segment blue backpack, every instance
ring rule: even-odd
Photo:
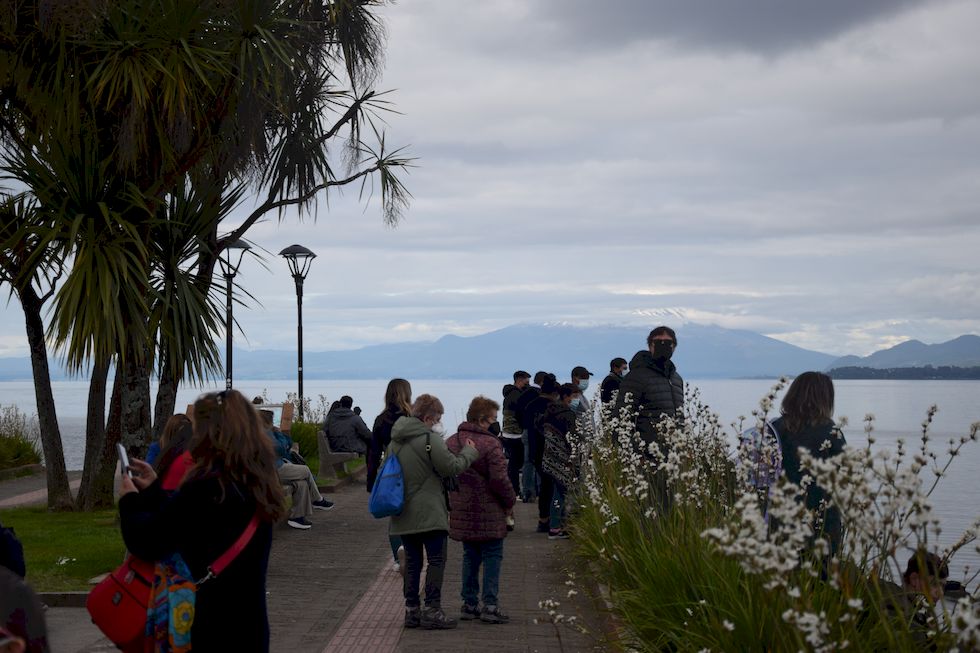
[[[377,477],[370,496],[369,509],[374,518],[381,518],[399,515],[402,511],[405,500],[403,471],[397,455],[389,453]]]

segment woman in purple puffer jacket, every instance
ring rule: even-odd
[[[503,554],[503,540],[507,532],[506,518],[511,513],[516,500],[515,492],[507,474],[507,463],[500,441],[488,429],[496,421],[499,403],[481,396],[473,399],[467,412],[466,421],[460,424],[457,433],[448,439],[447,444],[452,453],[459,453],[467,439],[471,439],[479,452],[479,458],[467,469],[459,475],[459,489],[449,493],[451,507],[450,518],[450,537],[463,543],[461,620],[479,619],[487,623],[507,623],[508,617],[500,611],[498,603],[499,577]],[[482,564],[483,569],[482,610],[478,602],[480,590],[479,573]]]

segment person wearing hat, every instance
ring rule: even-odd
[[[610,371],[603,381],[600,387],[600,397],[602,404],[607,404],[614,400],[614,393],[618,392],[623,378],[626,374],[628,369],[628,363],[624,358],[618,357],[611,360],[610,365]]]

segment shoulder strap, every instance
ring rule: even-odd
[[[258,514],[255,514],[237,540],[211,565],[207,569],[207,575],[197,583],[198,586],[209,580],[218,576],[238,555],[247,545],[253,536],[257,529],[259,521]]]
[[[766,419],[765,426],[770,429],[776,440],[777,446],[782,447],[781,437],[778,431],[774,425],[772,421]]]

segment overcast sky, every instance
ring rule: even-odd
[[[357,188],[319,205],[316,223],[271,220],[252,229],[248,238],[272,252],[265,264],[247,260],[238,279],[258,300],[235,310],[245,335],[236,334],[236,345],[252,349],[295,348],[295,293],[284,262],[273,254],[295,242],[317,252],[304,294],[305,348],[319,350],[480,333],[518,322],[566,322],[574,324],[678,324],[684,320],[752,330],[830,354],[866,354],[909,338],[935,343],[980,330],[980,46],[980,2],[960,1],[611,0],[605,3],[582,0],[406,0],[384,10],[389,39],[381,89],[390,89],[400,114],[388,117],[388,144],[406,145],[418,164],[404,180],[415,198],[404,220],[394,230],[383,225],[377,205],[358,201]],[[0,355],[27,355],[22,315],[16,303],[3,309]]]

